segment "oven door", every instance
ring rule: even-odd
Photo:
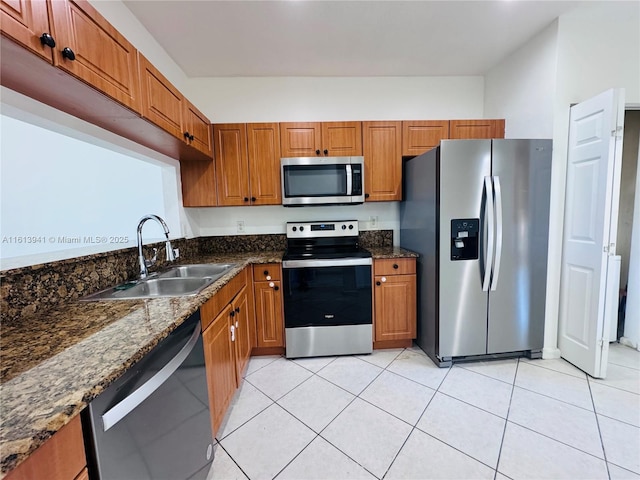
[[[285,319],[285,328],[317,326],[372,324],[372,258],[358,259],[283,261],[283,287]]]

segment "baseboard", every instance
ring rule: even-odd
[[[411,348],[413,340],[409,339],[404,339],[402,340],[394,340],[378,341],[374,342],[373,347],[374,350],[381,349],[405,348]]]
[[[546,347],[542,349],[542,358],[545,359],[556,359],[561,357],[561,350],[555,347],[552,348]]]
[[[251,356],[257,356],[278,355],[285,355],[285,347],[254,347],[251,352]]]
[[[621,344],[635,349],[638,350],[639,345],[630,338],[626,337],[622,336],[624,337],[620,337],[619,342]]]

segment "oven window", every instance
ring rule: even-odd
[[[283,280],[285,319],[285,328],[297,327],[372,324],[372,292],[371,265],[363,266],[348,266],[301,268],[283,269]]]
[[[287,197],[310,197],[333,196],[343,196],[347,195],[347,181],[345,165],[306,165],[304,166],[284,166],[284,173],[285,191]]]

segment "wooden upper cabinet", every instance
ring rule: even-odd
[[[213,156],[212,143],[212,139],[211,124],[207,117],[201,112],[188,100],[184,97],[183,101],[184,107],[184,129],[183,136],[188,144],[205,154],[209,156]],[[184,135],[188,133],[188,138]]]
[[[363,154],[362,143],[362,122],[355,122],[325,122],[321,123],[322,131],[322,154],[328,156],[360,156]]]
[[[402,122],[363,122],[363,148],[365,167],[365,180],[364,184],[366,201],[394,201],[401,200],[402,170]]]
[[[362,156],[362,122],[302,122],[280,123],[281,149],[281,157],[345,156]]]
[[[142,54],[139,54],[140,80],[141,84],[142,104],[142,109],[141,113],[143,117],[148,119],[171,134],[182,139],[185,131],[183,117],[184,109],[183,105],[184,97]]]
[[[280,168],[281,151],[280,146],[280,132],[278,123],[251,123],[246,125],[250,190],[251,196],[250,200],[253,205],[278,205],[282,203],[282,198]]]
[[[505,128],[505,123],[504,119],[498,119],[494,120],[452,120],[449,122],[450,126],[450,131],[449,138],[454,139],[479,139],[504,138]]]
[[[139,92],[138,61],[137,50],[85,0],[57,0],[50,2],[52,31],[56,44],[53,60],[55,65],[81,79],[117,101],[137,112],[141,112],[141,104]],[[67,93],[73,96],[73,91]]]
[[[247,133],[245,124],[214,124],[213,129],[214,134],[215,164],[219,206],[249,205],[250,199],[248,169],[248,162],[246,144]]]
[[[449,139],[449,121],[423,121],[415,120],[411,121],[402,121],[402,156],[414,156],[419,155],[439,145],[441,139]]]
[[[55,44],[55,39],[50,28],[46,0],[0,0],[0,17],[2,34],[12,39],[48,61],[53,63],[53,47],[45,44],[40,38],[44,35],[49,35],[50,39],[44,38],[47,42]]]
[[[215,166],[213,159],[206,161],[180,161],[180,174],[182,187],[183,207],[204,207],[217,206]]]
[[[280,123],[281,153],[282,157],[310,157],[320,155],[322,144],[321,137],[322,131],[319,122],[295,122],[291,123]]]

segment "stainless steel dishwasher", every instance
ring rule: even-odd
[[[199,311],[196,312],[149,353],[90,403],[85,420],[91,427],[90,464],[91,478],[127,480],[158,479],[184,480],[206,478],[213,459],[213,444]]]

